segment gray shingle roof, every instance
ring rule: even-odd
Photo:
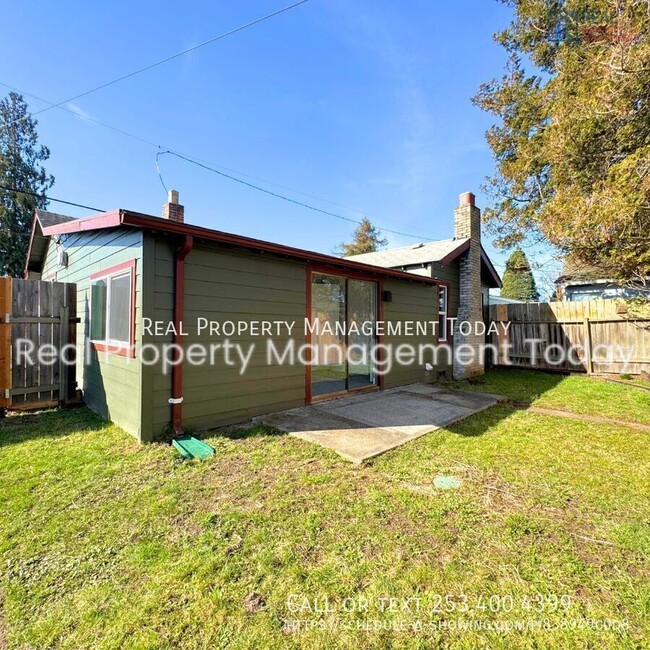
[[[43,228],[58,224],[74,220],[74,217],[64,215],[43,210],[36,210],[36,214]]]
[[[440,240],[397,248],[382,250],[376,252],[350,256],[346,259],[389,268],[440,261],[467,242],[467,238],[458,239]]]

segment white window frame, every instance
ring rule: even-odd
[[[112,272],[110,270],[100,275],[93,276],[90,282],[90,289],[89,334],[92,334],[93,298],[92,285],[103,280],[107,280],[105,323],[105,339],[97,339],[91,338],[91,342],[100,344],[116,348],[130,349],[132,345],[133,311],[134,311],[133,299],[133,290],[134,274],[132,266]],[[110,337],[111,281],[122,277],[127,277],[129,278],[128,335],[128,340],[124,341],[116,339]]]
[[[449,287],[445,284],[438,284],[438,323],[442,325],[441,331],[438,332],[438,342],[448,342],[449,339],[448,334],[448,309],[449,305],[448,301],[449,295]],[[444,300],[442,300],[445,309],[440,309],[441,298],[441,294],[444,290]]]

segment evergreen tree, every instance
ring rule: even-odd
[[[520,249],[516,249],[510,256],[506,264],[506,268],[503,278],[503,285],[501,289],[501,297],[525,301],[539,301],[539,295],[536,285],[535,280],[525,253]]]
[[[37,121],[32,118],[23,97],[12,91],[8,96],[0,102],[0,186],[0,234],[0,275],[22,276],[25,266],[33,213],[36,208],[44,209],[47,205],[44,193],[54,184],[54,177],[47,174],[41,163],[49,158],[50,153],[47,147],[38,144],[38,137],[36,129]],[[36,194],[35,196],[14,191],[5,188]]]
[[[381,248],[385,247],[388,243],[387,239],[381,237],[380,230],[373,226],[368,218],[363,218],[353,235],[353,242],[349,244],[343,243],[340,246],[340,253],[345,257],[366,253],[374,252]]]
[[[502,0],[513,9],[513,22],[494,37],[510,56],[504,76],[482,85],[474,101],[498,119],[486,134],[496,162],[496,172],[485,189],[493,198],[492,207],[483,213],[489,227],[503,246],[515,245],[530,235],[540,236],[582,262],[609,269],[608,273],[625,279],[646,274],[650,268],[650,16],[646,0]]]

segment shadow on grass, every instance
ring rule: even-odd
[[[498,404],[480,412],[474,414],[445,428],[452,433],[464,437],[477,437],[481,436],[491,429],[512,416],[515,410],[507,405],[502,404]]]
[[[55,409],[26,413],[11,413],[4,418],[0,419],[0,447],[29,441],[33,439],[52,438],[58,438],[86,431],[98,431],[109,427],[112,424],[86,407],[72,409]]]
[[[311,407],[289,411],[287,417],[295,418],[296,427],[289,430],[317,431],[321,436],[331,429],[335,438],[345,444],[351,441],[355,444],[363,444],[363,431],[370,429],[406,429],[410,427],[426,425],[448,417],[445,413],[456,409],[459,414],[463,412],[467,414],[453,425],[440,424],[444,428],[449,428],[458,435],[465,437],[476,437],[484,434],[495,427],[499,422],[511,417],[515,408],[528,405],[544,393],[551,390],[565,379],[564,374],[524,371],[504,372],[497,370],[476,379],[438,384],[441,392],[430,395],[429,407],[412,410],[408,408],[386,408],[381,403],[382,399],[395,399],[395,393],[372,392],[365,395],[350,396],[361,412],[366,418],[355,419],[354,414],[340,417],[335,413],[330,416],[317,410],[314,415]],[[238,440],[287,435],[287,433],[268,424],[260,424],[255,426],[230,426],[205,431],[195,435],[202,438],[221,437],[231,440]],[[481,411],[481,402],[472,404],[470,397],[471,392],[495,394],[504,397],[501,402]],[[367,420],[369,408],[373,413],[375,420],[371,425]],[[367,444],[373,445],[377,442],[370,437]],[[344,435],[349,430],[349,441]]]
[[[528,406],[538,399],[545,393],[553,389],[563,382],[569,375],[564,373],[556,372],[546,372],[542,370],[529,370],[517,368],[500,367],[496,369],[487,370],[486,374],[473,379],[449,382],[444,384],[447,388],[474,391],[479,391],[501,395],[509,403],[521,406]]]
[[[240,440],[261,437],[278,437],[288,435],[287,433],[276,428],[262,424],[246,427],[233,426],[220,429],[202,432],[201,437],[217,436],[226,438],[230,440]]]

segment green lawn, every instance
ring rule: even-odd
[[[489,372],[477,383],[471,384],[467,382],[450,382],[451,387],[501,394],[514,402],[542,407],[566,410],[580,414],[596,415],[609,418],[650,424],[650,392],[642,387],[650,387],[650,383],[643,381],[630,381],[628,385],[608,382],[603,379],[590,378],[585,375],[574,375],[568,376],[552,373],[508,369]]]
[[[546,648],[644,648],[650,635],[650,463],[648,433],[628,427],[587,423],[499,406],[480,413],[446,430],[432,433],[358,468],[307,442],[260,428],[206,436],[217,454],[205,462],[182,462],[168,445],[137,446],[130,437],[85,409],[8,417],[0,426],[0,647],[19,648]],[[613,416],[613,408],[646,421],[650,404],[647,392],[588,380],[521,373],[520,388],[515,373],[490,374],[481,388],[549,406],[583,408],[593,415]],[[434,476],[449,473],[463,481],[457,491],[439,491],[433,485]],[[452,629],[454,625],[503,626],[508,622],[529,627],[518,631]],[[391,602],[396,611],[380,611],[383,597],[410,599],[411,612],[403,610],[403,600]],[[306,630],[297,631],[295,620],[307,621]],[[368,611],[343,611],[365,604]]]

